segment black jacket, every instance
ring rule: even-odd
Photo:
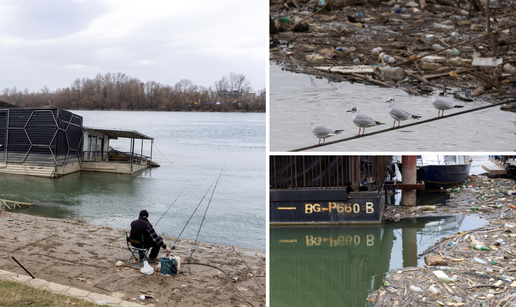
[[[161,237],[157,235],[151,223],[145,218],[140,217],[139,219],[133,221],[131,224],[130,238],[137,240],[141,240],[143,235],[144,245],[149,247],[150,242],[154,241],[164,249],[166,249],[166,246]]]

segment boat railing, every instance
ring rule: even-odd
[[[84,151],[83,157],[83,161],[88,162],[118,162],[125,163],[142,164],[151,165],[151,158],[147,156],[135,153],[116,151],[104,152],[106,151]]]

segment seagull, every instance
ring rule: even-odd
[[[443,97],[439,97],[444,95],[444,93],[434,92],[435,93],[431,101],[433,106],[437,109],[438,109],[438,114],[437,118],[442,110],[442,114],[441,117],[444,116],[444,111],[449,109],[456,108],[462,108],[465,106],[459,105],[455,105]]]
[[[318,145],[321,145],[320,141],[323,139],[323,144],[325,143],[325,139],[332,136],[339,134],[345,130],[335,130],[322,125],[319,125],[314,122],[311,123],[312,128],[312,132],[315,136],[319,138],[319,142]]]
[[[357,136],[360,135],[360,130],[363,128],[362,136],[365,132],[365,128],[368,127],[372,127],[377,125],[381,125],[386,124],[377,121],[368,116],[369,115],[359,113],[359,109],[356,107],[351,108],[353,109],[346,111],[354,113],[353,118],[353,123],[357,126],[359,127],[359,132]]]
[[[387,103],[391,103],[388,110],[391,117],[394,118],[394,122],[393,127],[394,129],[396,121],[398,121],[398,127],[400,127],[400,122],[409,119],[418,119],[422,117],[420,116],[413,115],[407,112],[400,107],[395,105],[395,100],[394,98],[390,98],[385,102]]]

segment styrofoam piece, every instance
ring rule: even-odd
[[[496,67],[503,62],[503,58],[483,57],[478,57],[478,55],[476,51],[474,51],[473,56],[473,61],[471,65],[473,66],[484,67]]]
[[[330,69],[330,67],[315,67],[316,71],[317,70],[335,73],[348,74],[354,73],[359,74],[372,74],[374,70],[374,66],[364,65],[354,65],[352,66],[335,66]]]

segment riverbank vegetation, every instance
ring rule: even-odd
[[[24,108],[57,108],[75,110],[121,110],[182,111],[265,112],[266,100],[266,89],[254,91],[249,80],[242,74],[231,72],[228,76],[224,76],[209,87],[195,85],[192,81],[183,79],[173,85],[166,85],[153,81],[143,82],[124,73],[99,73],[93,78],[76,79],[69,87],[50,91],[47,86],[37,92],[21,91],[16,87],[3,89],[0,94],[0,100]]]
[[[0,281],[0,306],[24,306],[28,305],[37,306],[74,306],[81,307],[79,306],[90,307],[99,306],[99,305],[76,298],[54,293],[44,290],[38,289],[12,281],[3,280],[5,281]]]

